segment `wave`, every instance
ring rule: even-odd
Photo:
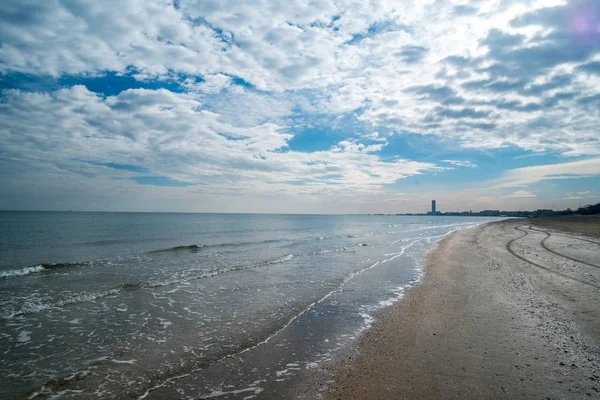
[[[6,319],[17,316],[39,312],[54,308],[59,308],[68,305],[92,301],[101,298],[119,294],[122,290],[128,290],[149,289],[206,278],[230,272],[240,271],[245,269],[262,267],[286,262],[294,259],[294,254],[289,254],[270,260],[249,264],[239,264],[228,267],[215,270],[202,272],[198,274],[191,274],[187,276],[179,277],[160,282],[132,283],[124,283],[114,288],[99,292],[84,292],[50,303],[27,303],[17,310],[3,316]],[[27,267],[31,269],[36,267]]]
[[[108,246],[118,244],[133,244],[153,242],[160,241],[172,240],[172,237],[153,237],[155,238],[135,239],[110,239],[100,240],[81,242],[74,243],[73,245],[78,246]]]
[[[149,388],[140,396],[136,399],[141,400],[146,399],[152,392],[180,379],[184,378],[192,374],[203,370],[214,364],[230,358],[235,357],[255,349],[268,342],[290,326],[296,320],[308,311],[312,309],[317,305],[323,302],[333,295],[341,292],[346,284],[356,276],[376,267],[381,264],[392,260],[404,254],[406,250],[418,242],[430,238],[421,238],[401,247],[400,251],[393,254],[393,257],[382,261],[378,261],[368,266],[357,271],[352,272],[341,279],[336,288],[313,300],[297,307],[289,315],[287,319],[281,326],[277,327],[266,333],[267,336],[263,339],[258,339],[257,342],[246,344],[238,348],[234,348],[232,352],[217,359],[190,369],[184,372],[177,372],[176,375],[166,378],[161,382]],[[199,398],[210,398],[205,396]]]
[[[84,263],[44,263],[39,265],[45,269],[46,270],[53,270],[57,269],[68,268],[79,267],[84,265]]]
[[[68,305],[92,301],[96,299],[118,294],[119,293],[119,289],[110,289],[99,292],[84,292],[50,303],[27,303],[18,310],[4,316],[6,319],[27,314],[36,313],[54,308],[59,308]]]
[[[257,241],[247,241],[213,244],[208,245],[204,244],[197,244],[177,246],[165,249],[155,250],[148,252],[151,253],[175,252],[182,251],[198,252],[202,249],[207,248],[213,248],[234,247],[267,244],[275,243],[284,241],[284,239],[267,239],[269,240]]]
[[[195,280],[213,277],[219,275],[226,273],[239,271],[247,269],[256,268],[277,264],[289,261],[294,258],[294,254],[289,254],[270,260],[248,264],[236,264],[228,266],[224,268],[213,270],[199,272],[193,271],[187,275],[179,276],[163,281],[139,283],[125,283],[120,285],[119,288],[125,290],[148,289],[172,285],[172,284],[183,283]]]
[[[331,249],[326,249],[313,252],[311,253],[314,255],[320,255],[338,252],[347,251],[352,251],[357,248],[361,247],[365,247],[369,246],[368,244],[364,243],[360,243],[350,246],[341,246]]]
[[[24,267],[24,268],[0,272],[0,278],[5,278],[23,276],[51,270],[66,268],[78,267],[84,265],[81,263],[45,263],[34,266]]]
[[[191,244],[193,245],[189,245],[177,246],[165,249],[150,251],[150,253],[172,252],[184,251],[197,252],[204,248],[204,245],[200,244]]]
[[[27,275],[43,271],[46,269],[41,265],[37,265],[39,266],[27,267],[21,269],[13,270],[12,270],[1,272],[0,273],[0,278],[14,277]]]

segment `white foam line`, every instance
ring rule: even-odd
[[[346,283],[351,279],[359,274],[371,269],[380,264],[380,260],[370,266],[355,272],[346,277],[339,286],[338,288],[328,293],[319,299],[310,304],[303,310],[288,321],[285,325],[262,341],[253,346],[232,354],[226,356],[216,361],[214,364],[221,362],[226,359],[238,356],[254,349],[266,343],[285,329],[297,319],[316,305],[324,301],[334,294],[340,292],[345,283]],[[171,382],[190,375],[193,373],[203,370],[205,368],[196,368],[185,374],[169,378],[160,384],[148,389],[142,396],[138,397],[138,400],[144,399],[148,396],[150,392],[162,387]],[[408,245],[403,247],[403,251],[411,245],[415,243],[416,241]]]
[[[198,399],[208,399],[232,394],[235,395],[247,392],[252,392],[255,394],[260,394],[263,390],[262,388],[254,387],[247,387],[249,388],[240,389],[229,391],[222,391],[220,390],[214,391],[207,395],[198,397]]]
[[[136,359],[126,360],[122,360],[112,359],[111,361],[118,364],[134,364],[138,361]]]
[[[233,354],[228,355],[214,362],[213,365],[221,362],[229,358],[235,357],[252,350],[266,343],[285,329],[295,321],[299,317],[309,310],[315,305],[321,303],[335,293],[339,292],[344,283],[345,283],[352,277],[356,275],[356,272],[342,282],[339,288],[328,293],[320,299],[310,304],[303,310],[288,321],[283,327],[276,331],[265,339],[251,347],[249,347]],[[138,400],[144,399],[148,396],[150,392],[160,388],[171,382],[188,376],[206,368],[196,368],[187,373],[169,378],[160,384],[146,390],[146,391],[142,396],[138,397]],[[379,261],[371,266],[364,269],[364,270],[372,268],[380,263]],[[222,394],[228,394],[227,392]]]
[[[191,281],[208,278],[227,273],[240,271],[253,268],[264,267],[286,262],[292,260],[295,254],[291,253],[284,256],[279,257],[275,259],[246,265],[232,265],[225,268],[215,270],[201,273],[202,274],[189,276],[177,277],[161,282],[151,282],[140,286],[143,288],[152,288],[168,286],[173,284],[182,283],[187,283]]]
[[[381,263],[390,261],[402,255],[409,247],[418,242],[424,240],[429,240],[445,236],[456,231],[457,230],[451,230],[445,234],[431,237],[420,238],[402,247],[401,252],[395,254],[392,258],[385,260],[376,262],[368,267],[362,269],[351,274],[342,281],[338,288],[328,293],[321,298],[308,305],[305,309],[293,317],[281,328],[262,341],[253,346],[232,354],[226,356],[214,362],[212,365],[219,363],[229,358],[235,357],[252,350],[266,343],[288,327],[297,319],[316,305],[321,303],[334,294],[340,292],[342,288],[349,280],[362,273],[373,268]],[[165,386],[169,383],[191,375],[206,368],[195,368],[184,374],[172,377],[167,379],[163,382],[146,390],[144,394],[137,398],[139,400],[144,399],[153,391]],[[216,397],[227,394],[232,394],[229,392],[220,394],[211,394],[211,397]],[[202,398],[210,398],[208,397],[199,397]]]
[[[6,319],[10,319],[14,317],[29,314],[36,313],[50,309],[63,307],[67,305],[75,304],[92,301],[96,299],[119,294],[123,287],[118,287],[101,292],[91,293],[80,293],[69,298],[57,301],[57,302],[48,304],[44,303],[40,304],[26,304],[18,310],[0,317]],[[149,283],[141,287],[147,287],[151,288],[167,286],[176,283],[184,284],[192,280],[207,278],[226,273],[250,268],[254,268],[268,266],[286,262],[294,259],[294,254],[288,254],[272,260],[252,264],[236,268],[224,269],[204,273],[198,276],[179,279],[175,279],[164,282]],[[18,270],[7,271],[6,273],[0,274],[0,278],[12,276],[18,276],[46,270],[42,265],[34,267],[29,267]],[[9,276],[8,273],[14,273]]]
[[[19,310],[7,315],[2,316],[5,319],[9,319],[17,316],[40,312],[43,311],[54,308],[59,308],[67,305],[93,301],[93,300],[110,296],[120,293],[118,289],[111,289],[102,292],[88,293],[83,292],[69,298],[61,300],[51,304],[28,304]]]
[[[0,278],[4,278],[22,276],[31,274],[44,271],[46,269],[41,265],[36,265],[38,266],[29,267],[21,268],[23,269],[10,270],[3,272],[0,273]]]
[[[402,247],[401,251],[397,253],[393,253],[393,257],[382,261],[378,261],[368,267],[352,273],[344,279],[338,288],[328,293],[320,299],[310,304],[301,312],[295,316],[286,324],[281,328],[263,341],[252,347],[243,350],[235,354],[227,356],[217,361],[217,363],[227,358],[237,356],[246,352],[252,350],[261,345],[266,343],[275,336],[285,329],[295,320],[311,309],[314,306],[324,301],[335,293],[341,292],[344,285],[350,280],[356,276],[365,272],[373,268],[382,263],[390,261],[404,254],[406,250],[419,241],[441,237],[454,232],[454,230],[442,235],[431,237],[420,238]],[[369,328],[374,320],[371,316],[365,313],[361,313],[362,318],[367,322],[367,326],[360,330],[359,333]],[[213,392],[210,397],[219,397],[223,395],[229,394],[232,392],[222,392],[222,394],[217,394]],[[187,376],[192,373],[200,371],[202,369],[199,369],[182,376]],[[282,371],[278,371],[277,376],[279,377]],[[143,399],[148,393],[147,391],[144,396],[138,399]],[[289,368],[283,371],[286,372],[293,368]],[[168,382],[165,382],[158,387],[163,386]],[[209,397],[200,397],[200,399],[209,398]]]

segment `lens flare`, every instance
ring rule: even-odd
[[[600,34],[600,8],[596,2],[584,1],[586,2],[580,2],[572,14],[570,19],[571,27],[576,34],[586,36],[590,35],[597,36]]]

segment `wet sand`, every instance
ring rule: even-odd
[[[297,392],[296,398],[355,399],[471,399],[494,398],[509,399],[524,398],[547,399],[600,398],[600,220],[596,217],[567,217],[552,219],[514,219],[487,224],[455,233],[442,241],[428,257],[422,282],[408,291],[405,299],[381,312],[372,329],[366,332],[355,349],[343,354],[308,380]]]

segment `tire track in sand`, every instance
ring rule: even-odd
[[[563,277],[570,280],[586,285],[590,286],[596,289],[600,290],[600,286],[587,282],[581,280],[554,270],[548,268],[534,262],[516,253],[511,247],[512,243],[523,238],[528,235],[528,232],[519,228],[518,226],[514,228],[524,234],[509,241],[505,246],[508,252],[517,258],[541,269],[546,271]]]
[[[584,241],[595,244],[600,245],[600,242],[599,242],[592,240],[579,237],[555,233],[554,236],[560,236],[565,237],[576,240]],[[549,233],[543,230],[538,228],[534,228],[531,226],[529,226],[529,229],[536,231],[547,233]]]
[[[551,249],[545,244],[546,240],[553,236],[549,232],[529,226],[529,229],[535,231],[543,233],[547,235],[539,244],[547,251],[564,258],[580,263],[597,268],[600,268],[600,266],[593,264],[577,259],[571,257],[555,251]],[[600,244],[590,240],[575,238],[574,239],[582,240],[593,243]],[[567,237],[571,238],[571,237],[564,235],[560,235]]]

